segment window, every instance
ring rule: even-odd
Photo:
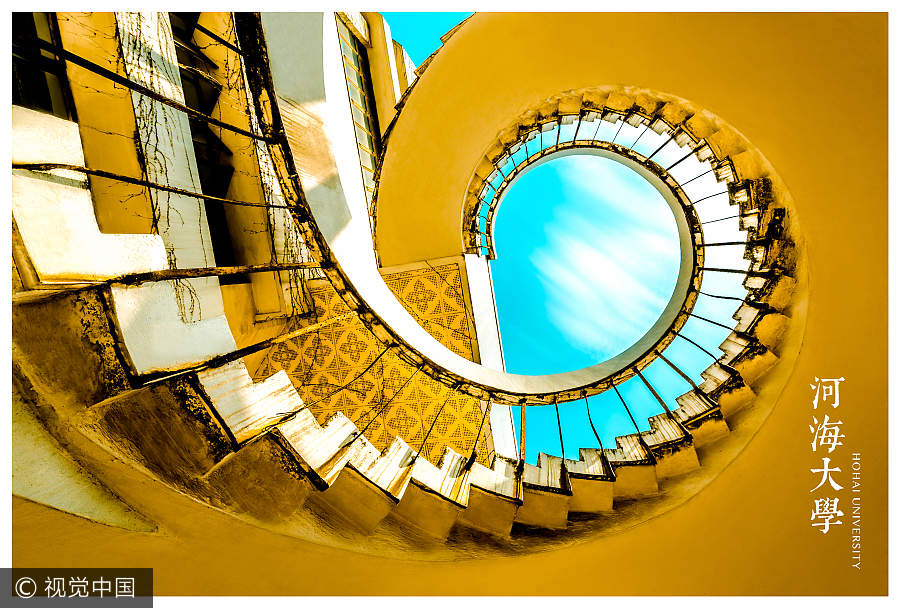
[[[363,182],[370,211],[375,188],[374,178],[377,158],[380,151],[381,144],[367,56],[365,47],[350,31],[340,18],[337,18],[337,25],[354,126],[358,149]]]
[[[54,13],[41,13],[13,12],[12,17],[12,39],[13,61],[12,100],[13,104],[50,113],[65,119],[74,119],[73,105],[69,94],[65,63],[44,46],[48,45],[59,46]]]
[[[192,41],[192,33],[200,13],[169,13],[170,17],[186,105],[205,114],[210,114],[216,105],[222,87],[209,73],[209,69],[216,69],[216,65],[200,51]],[[201,191],[205,194],[222,198],[226,197],[234,170],[231,151],[213,133],[205,122],[191,118],[189,122],[195,156],[198,168]],[[238,262],[229,228],[224,203],[205,198],[205,209],[214,254],[217,266],[237,266]],[[249,283],[249,277],[245,273],[218,277],[221,284]]]

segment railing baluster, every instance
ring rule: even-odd
[[[428,430],[424,436],[418,452],[413,457],[413,463],[415,459],[427,449],[427,441],[436,423],[444,408],[456,391],[455,387],[451,387],[448,392],[447,396],[433,418]]]
[[[669,408],[665,402],[654,388],[648,381],[636,366],[634,369],[637,375],[643,383],[649,390],[653,396],[662,407],[669,418],[673,418],[671,412]]]
[[[556,416],[558,427],[560,444],[561,448],[561,457],[565,460],[565,450],[563,432],[562,428],[558,402],[555,402],[554,404]]]
[[[718,357],[717,357],[711,353],[694,341],[677,331],[673,332],[678,336],[695,346],[709,356],[715,361],[718,361]]]
[[[360,437],[364,435],[373,422],[387,409],[398,395],[402,393],[402,392],[417,373],[422,369],[422,366],[418,366],[413,372],[404,382],[401,386],[380,408],[370,420],[366,424],[362,430],[358,430],[353,434],[353,438],[341,445],[340,449],[348,448]],[[375,408],[369,408],[370,411]]]
[[[484,425],[486,419],[491,409],[492,401],[488,399],[477,434],[474,441],[470,455],[465,465],[465,469],[468,470],[472,467],[476,460],[477,456],[477,447]]]
[[[587,413],[589,424],[593,433],[595,437],[598,442],[599,449],[603,449],[602,442],[597,430],[593,422],[590,410],[589,403],[586,392],[583,395],[583,400],[584,398]]]

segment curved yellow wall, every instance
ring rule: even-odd
[[[814,200],[833,192],[832,185],[847,197],[859,191],[852,180],[828,185],[822,176],[844,174],[836,169],[857,162],[857,150],[877,150],[878,129],[860,129],[851,117],[858,112],[885,111],[885,82],[877,82],[878,69],[869,56],[884,57],[885,26],[879,16],[805,15],[731,15],[599,14],[476,14],[449,39],[419,79],[390,134],[378,194],[377,246],[383,266],[458,254],[462,251],[460,209],[472,172],[498,134],[517,114],[562,91],[600,85],[634,85],[680,96],[709,110],[743,133],[769,159],[797,200]],[[818,162],[810,163],[811,150],[830,152]],[[877,179],[859,180],[872,186]],[[855,142],[857,149],[842,142]]]

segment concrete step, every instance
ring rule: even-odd
[[[470,487],[470,474],[471,468],[467,468],[468,457],[458,453],[448,446],[445,451],[440,461],[440,466],[433,481],[429,481],[423,476],[417,475],[418,471],[414,472],[414,480],[420,481],[455,502],[464,505],[468,503]],[[478,464],[473,461],[472,466]]]
[[[724,384],[732,378],[733,369],[717,361],[712,364],[700,374],[703,381],[698,387],[704,394],[711,394],[720,386]]]
[[[274,425],[283,417],[303,407],[303,402],[285,371],[280,371],[262,382],[254,383],[243,361],[239,360],[220,367],[198,372],[197,376],[210,401],[239,443],[248,440]]]
[[[562,467],[562,458],[539,453],[537,466],[525,463],[522,476],[523,480],[523,503],[516,512],[515,521],[524,525],[555,529],[565,529],[567,525],[570,498],[572,494],[566,474]]]
[[[615,481],[613,485],[613,501],[620,500],[641,498],[657,495],[659,491],[654,456],[645,445],[640,435],[636,433],[616,437],[616,448],[602,450],[615,474]]]
[[[602,449],[582,448],[579,451],[580,460],[564,460],[572,493],[569,505],[570,512],[602,513],[613,511],[613,488],[615,481],[615,475]]]
[[[648,418],[652,430],[642,433],[645,443],[653,454],[656,461],[656,475],[658,481],[678,476],[699,469],[700,465],[693,443],[692,435],[667,412]]]
[[[417,530],[434,539],[445,540],[465,507],[468,496],[467,472],[464,467],[467,459],[448,447],[441,460],[441,467],[436,466],[423,457],[415,457],[410,480],[392,516],[411,525]]]
[[[163,480],[175,486],[189,488],[195,485],[196,481],[234,450],[236,446],[197,389],[197,382],[183,376],[150,386],[124,392],[96,404],[82,413],[78,424],[97,436],[97,441],[145,467]]]
[[[677,421],[687,428],[692,435],[695,448],[703,447],[716,441],[729,434],[730,430],[718,405],[698,390],[693,389],[675,399],[679,406],[672,412]]]
[[[289,517],[301,508],[315,488],[300,464],[274,433],[265,433],[249,441],[237,451],[227,456],[201,478],[209,488],[210,502],[216,506],[229,508],[245,513],[261,521],[275,522]]]
[[[467,508],[460,514],[459,523],[483,532],[503,537],[509,536],[518,507],[522,504],[522,490],[521,481],[516,474],[516,461],[497,456],[491,469],[475,462],[469,470],[467,477],[469,486]]]
[[[369,471],[372,476],[378,477],[378,472],[382,473],[380,480],[394,483],[401,472],[399,466],[402,460],[402,446],[392,446],[382,454],[363,436],[358,434],[354,425],[349,437],[338,445],[334,455],[322,466],[321,473],[329,482],[328,487],[316,497],[317,504],[321,504],[347,522],[358,531],[368,534],[373,531],[397,504],[398,499],[383,487],[365,475],[363,471]],[[346,423],[341,422],[342,429],[346,429]]]
[[[55,170],[48,173],[17,170],[12,175],[11,207],[17,235],[25,249],[13,252],[34,274],[23,278],[30,287],[51,284],[93,282],[133,273],[165,269],[168,265],[165,246],[161,237],[155,234],[109,234],[101,232],[97,222],[87,176],[79,172]],[[78,123],[15,105],[12,109],[12,156],[15,163],[58,163],[84,167],[85,161]]]
[[[401,438],[396,437],[390,446],[377,458],[373,460],[365,467],[360,468],[361,473],[384,492],[393,496],[399,500],[403,495],[407,485],[412,478],[415,451]]]
[[[352,460],[361,466],[365,465],[368,459],[377,457],[378,452],[365,437],[360,436],[357,427],[343,413],[339,412],[330,417],[324,426],[320,426],[311,412],[307,409],[302,409],[276,427],[276,431],[283,437],[285,442],[296,454],[309,471],[311,477],[318,488],[323,491],[330,487],[346,464]]]

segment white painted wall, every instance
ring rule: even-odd
[[[168,266],[162,239],[156,235],[122,235],[101,233],[97,224],[86,174],[72,171],[55,170],[49,173],[14,170],[12,177],[12,213],[30,261],[40,282],[45,284],[103,280],[130,273],[164,269]],[[85,166],[78,124],[49,114],[17,106],[12,107],[12,159],[14,163],[56,163]]]
[[[464,259],[477,340],[482,365],[492,369],[504,371],[505,367],[498,324],[495,300],[488,259],[474,254],[464,254]],[[518,457],[518,444],[515,433],[510,406],[494,403],[491,408],[490,416],[491,430],[496,454],[514,459]]]
[[[253,140],[259,165],[259,172],[265,203],[273,206],[267,209],[274,260],[278,264],[314,261],[308,251],[299,228],[288,210],[280,207],[287,205],[267,144],[260,140]],[[280,283],[285,304],[284,308],[288,316],[307,312],[306,306],[299,302],[299,286],[293,277],[301,276],[321,276],[320,270],[313,271],[283,271],[279,273]],[[255,105],[243,60],[240,66],[240,71],[249,110],[249,120],[252,133],[263,134],[255,109]]]
[[[235,350],[236,346],[225,316],[218,278],[209,277],[173,282],[151,283],[135,287],[112,287],[113,304],[130,359],[139,373],[175,369]],[[136,123],[148,180],[196,192],[201,190],[188,120],[184,113],[136,92],[132,92]],[[141,12],[120,12],[115,14],[125,72],[128,78],[176,101],[184,102],[173,37],[167,13]],[[216,266],[202,199],[150,189],[150,193],[160,235],[165,245],[170,267],[177,268]]]
[[[498,324],[493,286],[487,258],[473,254],[464,254],[469,291],[481,359],[481,364],[492,369],[505,370],[501,341]]]
[[[184,113],[133,91],[132,99],[139,138],[145,160],[147,180],[197,192],[201,190],[188,120]],[[167,13],[143,12],[117,12],[116,18],[125,73],[128,78],[178,102],[184,102],[173,37]],[[202,199],[150,189],[151,200],[157,219],[158,231],[164,242],[172,268],[215,266],[215,261]],[[186,323],[224,314],[218,279],[209,277],[187,281],[194,306],[182,307],[181,314]]]

